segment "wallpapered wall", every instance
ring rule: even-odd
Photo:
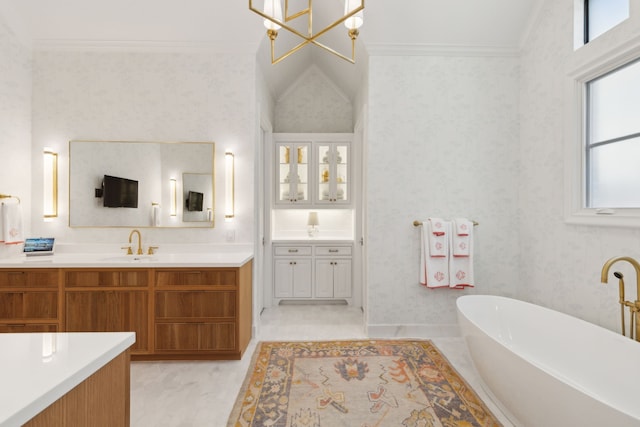
[[[310,66],[276,102],[275,111],[275,132],[319,132],[324,133],[353,132],[353,116],[351,103],[323,73],[315,66]]]
[[[94,140],[155,141],[212,141],[216,143],[216,228],[212,230],[174,230],[148,229],[143,232],[146,244],[155,240],[170,243],[226,243],[225,230],[234,227],[237,243],[253,242],[254,151],[256,96],[255,58],[251,55],[216,54],[212,53],[128,52],[36,51],[34,55],[33,100],[33,132],[34,166],[40,159],[36,156],[43,146],[51,146],[62,153],[59,199],[62,205],[60,217],[52,223],[34,221],[34,232],[38,234],[53,234],[68,242],[123,241],[128,237],[128,230],[68,229],[68,141],[76,139]],[[235,199],[236,218],[232,224],[224,223],[224,152],[228,149],[235,153],[236,188]],[[34,200],[41,198],[41,188],[36,185],[33,189]],[[34,219],[38,216],[37,208],[33,208]]]
[[[609,51],[619,44],[637,36],[638,26],[623,25],[593,41],[592,46],[573,52],[573,2],[546,1],[537,22],[523,50],[521,62],[521,125],[520,222],[521,282],[519,295],[524,299],[568,313],[616,331],[620,329],[617,280],[612,278],[607,286],[600,284],[600,268],[609,257],[623,255],[640,258],[640,230],[625,228],[569,225],[563,221],[565,129],[572,124],[568,116],[566,92],[568,65],[578,55],[583,61],[595,58],[593,54]],[[624,270],[629,285],[627,295],[635,299],[635,272]]]
[[[401,57],[371,56],[369,73],[369,117],[366,165],[367,193],[367,211],[368,315],[372,330],[390,325],[432,325],[432,333],[456,333],[455,298],[467,293],[516,294],[518,279],[518,194],[517,181],[519,168],[518,119],[518,59],[514,57]],[[476,289],[460,291],[446,289],[428,290],[418,284],[420,230],[412,225],[413,219],[423,220],[430,216],[450,218],[460,216],[479,221],[475,236],[476,258]]]
[[[28,215],[31,204],[31,156],[31,91],[32,73],[30,53],[18,40],[0,18],[0,181],[0,193],[16,195],[20,197],[25,216],[24,224],[26,233],[30,230]],[[17,252],[18,247],[14,245],[8,246],[0,243],[0,258]]]

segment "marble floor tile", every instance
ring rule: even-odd
[[[252,339],[242,360],[233,361],[153,362],[131,362],[131,427],[225,427],[227,420],[245,376],[256,345],[259,341],[357,339],[366,338],[363,325],[363,315],[361,309],[347,306],[326,305],[291,305],[265,309],[261,315],[257,336]],[[463,341],[459,338],[444,338],[414,337],[431,339],[455,368],[473,388],[505,426],[512,426],[483,391]]]

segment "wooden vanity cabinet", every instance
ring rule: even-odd
[[[136,341],[131,348],[132,355],[148,353],[151,349],[149,332],[150,326],[149,294],[152,273],[146,269],[75,269],[63,271],[65,288],[65,332],[123,332],[132,331],[136,333]]]
[[[36,269],[32,270],[4,269],[0,271],[0,333],[8,332],[12,333],[23,332],[56,332],[60,330],[61,297],[59,279],[59,273],[57,269]]]
[[[190,269],[156,269],[154,300],[155,311],[154,350],[155,354],[164,359],[230,359],[240,359],[251,337],[252,300],[251,295],[251,261],[240,268]]]
[[[136,342],[131,348],[131,360],[193,360],[240,359],[251,339],[252,323],[252,262],[248,261],[242,267],[216,268],[118,268],[0,269],[0,332],[136,332]]]

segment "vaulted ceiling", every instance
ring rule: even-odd
[[[541,0],[365,0],[364,25],[361,29],[355,66],[313,46],[308,46],[276,65],[270,65],[269,48],[261,18],[247,9],[249,0],[0,0],[0,16],[27,45],[38,47],[68,45],[179,47],[209,47],[236,52],[256,52],[268,82],[277,96],[294,79],[311,64],[317,64],[349,97],[353,95],[366,66],[366,51],[388,52],[400,47],[404,49],[445,48],[517,50],[533,24]],[[328,22],[343,11],[343,0],[315,0],[314,24]],[[342,52],[350,53],[349,39],[343,26],[329,32],[322,41]],[[276,43],[281,50],[295,42],[282,29]],[[302,9],[309,0],[290,0],[293,9]],[[254,0],[259,8],[263,0]]]

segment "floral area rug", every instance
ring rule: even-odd
[[[251,366],[228,422],[228,426],[241,427],[363,427],[386,426],[412,427],[497,426],[501,425],[474,392],[430,341],[382,340],[365,340],[359,341],[303,342],[261,342],[254,353]]]

